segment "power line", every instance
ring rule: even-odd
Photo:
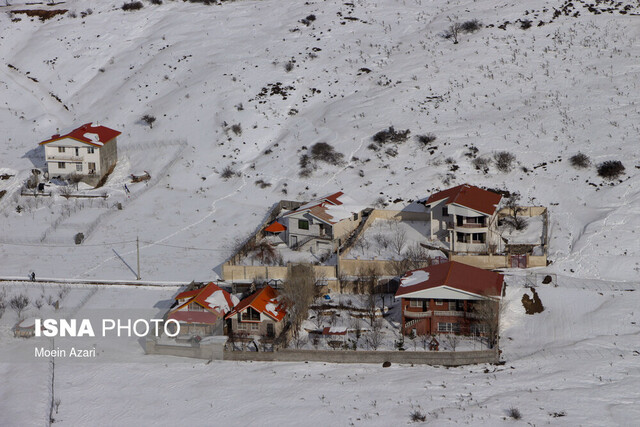
[[[191,250],[211,251],[220,252],[229,252],[229,250],[223,249],[202,248],[190,247],[166,244],[162,243],[150,242],[146,242],[142,241],[142,243],[150,245],[155,245],[169,247],[182,249]]]

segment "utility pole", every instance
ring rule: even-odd
[[[139,280],[141,279],[140,272],[140,257],[139,242],[139,238],[137,235],[136,239],[137,253],[137,280]]]

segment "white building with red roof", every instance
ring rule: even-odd
[[[429,217],[431,225],[430,238],[446,242],[452,252],[461,252],[482,253],[493,252],[500,248],[501,242],[497,227],[497,216],[498,206],[502,199],[502,195],[468,184],[464,184],[432,194],[426,201],[425,205],[429,210]]]
[[[431,335],[439,333],[456,333],[468,335],[481,335],[486,334],[497,325],[499,311],[497,306],[503,295],[504,278],[501,274],[455,262],[444,263],[410,271],[403,276],[395,298],[401,299],[402,317],[402,332],[407,335],[413,330],[417,335]],[[488,318],[487,312],[495,314],[496,318]],[[491,311],[486,310],[487,306],[496,308]]]
[[[44,147],[49,177],[64,177],[72,174],[76,174],[86,177],[88,182],[95,185],[114,167],[117,161],[117,137],[122,133],[101,125],[93,126],[91,122],[83,125],[65,134],[55,134],[49,139],[38,143]]]
[[[336,249],[358,226],[362,220],[362,211],[366,208],[342,192],[336,192],[311,201],[285,214],[277,220],[277,229],[285,242],[291,249],[308,250],[314,253],[330,252]],[[275,223],[269,225],[265,231],[277,230]]]
[[[211,282],[204,287],[183,292],[175,296],[177,307],[169,311],[167,319],[177,320],[180,324],[180,335],[201,336],[220,335],[224,335],[224,317],[240,302],[237,298],[219,287],[215,283]]]
[[[279,296],[278,292],[268,285],[244,299],[231,310],[227,314],[225,318],[230,322],[231,332],[241,334],[263,336],[269,338],[274,338],[278,336],[284,327],[284,319],[286,315],[286,306]]]

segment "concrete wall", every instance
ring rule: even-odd
[[[212,360],[223,360],[224,348],[227,338],[225,335],[218,337],[209,337],[202,341],[199,346],[194,347],[162,344],[158,344],[155,339],[147,339],[145,343],[145,353],[152,355],[168,355],[173,356]]]
[[[224,360],[249,361],[266,361],[299,362],[309,361],[335,363],[370,363],[381,364],[386,361],[399,364],[423,364],[449,366],[454,366],[484,363],[497,363],[499,359],[498,350],[447,352],[405,351],[387,351],[307,350],[284,349],[276,352],[244,352],[224,351]]]
[[[529,217],[543,215],[547,212],[547,208],[543,206],[524,206],[520,207],[521,211],[517,214],[520,216],[524,216]],[[505,216],[511,215],[511,209],[505,207],[498,211],[498,216],[504,217]]]
[[[503,268],[511,268],[510,257],[507,255],[475,255],[471,256],[457,255],[452,255],[450,258],[451,261],[455,261],[476,267],[489,270]],[[547,266],[547,255],[535,256],[527,255],[527,261],[526,268],[539,267]]]

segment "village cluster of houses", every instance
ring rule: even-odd
[[[497,304],[503,294],[503,275],[451,260],[406,272],[400,281],[395,296],[400,302],[402,313],[402,330],[403,334],[431,335],[439,333],[487,334],[487,320],[477,309],[488,302]],[[221,335],[235,335],[258,336],[275,340],[285,329],[287,306],[277,290],[267,285],[241,300],[212,282],[202,287],[193,286],[177,295],[175,303],[166,317],[181,323],[181,337],[188,338]],[[464,184],[431,194],[424,202],[424,221],[430,222],[426,239],[438,243],[448,253],[494,253],[505,241],[498,228],[498,211],[504,196],[472,185]],[[298,203],[278,217],[261,231],[272,246],[283,245],[292,250],[331,254],[336,252],[361,226],[372,209],[358,203],[341,191],[304,203]],[[87,123],[65,134],[57,134],[39,144],[44,146],[49,176],[64,178],[72,174],[78,175],[95,184],[113,169],[117,160],[117,138],[120,132],[103,126]]]

